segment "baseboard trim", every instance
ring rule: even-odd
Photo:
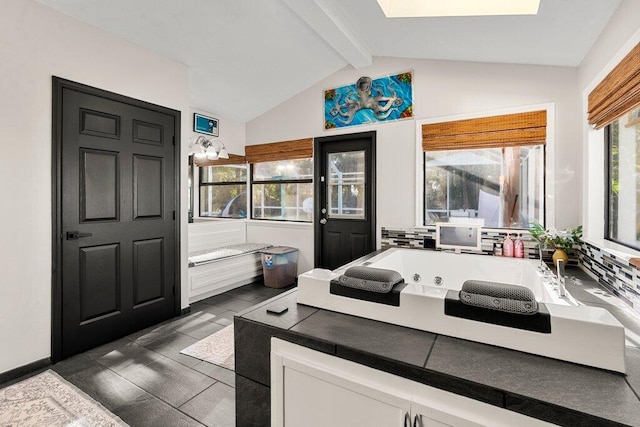
[[[24,376],[42,369],[51,366],[51,362],[50,358],[45,358],[2,373],[0,373],[0,387],[5,383],[16,379],[17,378]]]
[[[191,313],[191,308],[189,305],[188,307],[181,309],[180,316],[182,316]]]

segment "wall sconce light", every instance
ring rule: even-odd
[[[210,160],[223,159],[229,159],[229,154],[223,142],[217,138],[209,138],[199,135],[193,139],[189,147],[189,155],[194,155],[197,159],[202,159],[206,158]]]

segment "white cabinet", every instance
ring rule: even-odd
[[[447,427],[451,426],[470,427],[480,427],[484,425],[470,420],[471,417],[463,418],[444,411],[436,409],[429,404],[432,402],[418,403],[424,399],[414,396],[411,403],[411,427]],[[449,410],[455,410],[455,408],[449,408]]]
[[[404,416],[410,411],[409,403],[405,400],[358,383],[354,382],[302,365],[291,364],[288,360],[283,368],[284,392],[283,418],[288,426],[306,426],[310,427],[343,426],[400,426]]]
[[[421,384],[358,364],[277,339],[272,337],[271,350],[271,414],[273,427],[322,427],[331,426],[430,427],[453,426],[457,427],[502,426],[541,426],[550,424],[500,408]]]

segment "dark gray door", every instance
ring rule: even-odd
[[[319,138],[315,140],[314,154],[315,182],[315,265],[319,267],[334,269],[375,250],[375,132]]]
[[[174,169],[176,117],[160,107],[136,105],[135,99],[130,103],[123,97],[110,97],[108,93],[98,95],[70,87],[62,87],[57,95],[61,96],[59,172],[61,197],[58,215],[60,219],[60,282],[62,336],[61,353],[63,358],[115,339],[175,315],[174,299],[176,243],[175,216],[176,185]]]

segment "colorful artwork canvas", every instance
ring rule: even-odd
[[[353,126],[412,118],[413,112],[412,71],[396,74],[375,79],[363,76],[354,84],[326,90],[324,94],[324,114],[325,130]]]

